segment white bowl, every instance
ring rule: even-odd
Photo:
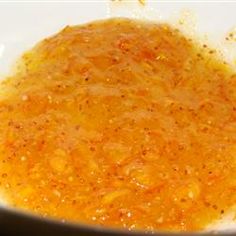
[[[178,19],[185,19],[189,28],[196,26],[196,30],[201,35],[207,34],[210,39],[218,44],[223,42],[226,34],[236,26],[236,2],[231,1],[170,1],[146,0],[146,6],[143,6],[136,0],[113,2],[109,0],[84,1],[74,2],[32,2],[0,2],[0,77],[3,78],[9,71],[12,64],[25,50],[29,49],[36,43],[42,39],[55,33],[67,25],[74,25],[84,23],[93,20],[119,16],[145,18],[160,21],[174,22],[178,25]],[[229,220],[227,220],[216,227],[224,229],[236,228],[234,223]],[[226,47],[221,48],[228,54],[232,53],[232,48]],[[231,45],[235,50],[236,42],[235,45]]]
[[[182,14],[183,17],[183,9],[191,12],[190,20],[196,16],[197,29],[201,34],[206,33],[212,38],[219,40],[234,26],[236,26],[236,16],[235,12],[236,6],[236,2],[231,2],[223,1],[219,2],[213,1],[170,1],[146,0],[146,6],[144,7],[135,0],[112,1],[110,0],[84,0],[79,2],[44,1],[38,2],[34,1],[28,2],[0,2],[0,76],[7,73],[11,65],[22,52],[31,47],[37,42],[46,37],[55,33],[67,25],[72,25],[84,23],[90,21],[109,17],[120,16],[135,17],[153,19],[159,21],[169,21],[177,18]]]

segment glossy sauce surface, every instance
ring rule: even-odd
[[[80,26],[67,27],[55,36],[44,40],[33,49],[24,55],[16,73],[2,83],[0,97],[0,183],[5,196],[12,206],[20,207],[41,215],[79,222],[131,229],[185,231],[201,230],[228,211],[236,202],[236,74],[223,62],[216,58],[213,51],[204,46],[196,45],[171,26],[138,22],[125,19],[111,19]]]

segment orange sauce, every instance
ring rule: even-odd
[[[44,40],[23,56],[17,72],[2,83],[0,91],[0,174],[1,188],[9,204],[45,216],[79,222],[130,229],[182,231],[195,231],[202,230],[208,225],[221,217],[235,205],[236,196],[236,76],[227,64],[216,57],[213,51],[204,46],[196,45],[177,30],[163,24],[146,23],[124,19],[111,19],[79,26],[67,27],[53,37]]]

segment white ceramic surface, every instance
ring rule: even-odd
[[[43,38],[56,32],[67,25],[72,25],[79,24],[93,20],[104,18],[111,16],[123,16],[145,18],[164,21],[176,18],[180,15],[183,10],[189,10],[195,16],[199,31],[203,33],[206,32],[214,38],[218,38],[222,36],[236,25],[236,1],[172,1],[146,0],[146,6],[142,7],[137,0],[124,0],[119,2],[108,0],[81,0],[76,2],[64,1],[36,1],[22,2],[18,1],[12,2],[0,2],[0,75],[1,77],[9,71],[10,66],[22,52],[31,47]]]
[[[38,2],[34,1],[28,2],[0,2],[0,79],[9,72],[9,68],[21,53],[30,48],[36,43],[42,39],[55,33],[67,25],[72,25],[79,24],[94,20],[110,17],[119,16],[134,17],[152,19],[159,21],[175,21],[181,16],[188,15],[189,24],[197,25],[197,30],[202,35],[206,33],[209,37],[215,41],[221,42],[225,35],[236,26],[236,1],[172,1],[146,0],[146,7],[139,5],[137,0],[133,0],[118,2],[112,2],[109,0],[82,0],[84,1],[70,2],[44,1]],[[235,228],[235,223],[230,224],[230,220],[225,220],[219,227],[222,229]],[[232,48],[236,48],[236,43],[225,53],[230,53]]]

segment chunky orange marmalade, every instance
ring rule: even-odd
[[[185,231],[195,231],[203,229],[215,220],[219,219],[233,207],[236,201],[236,75],[225,62],[218,59],[206,45],[200,46],[185,37],[177,30],[167,25],[147,23],[125,19],[111,19],[79,26],[67,27],[58,34],[39,43],[35,48],[24,55],[17,72],[1,84],[0,109],[0,178],[3,194],[12,206],[23,208],[42,215],[80,222],[131,229]]]

